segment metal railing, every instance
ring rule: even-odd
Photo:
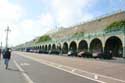
[[[63,38],[57,39],[53,39],[49,41],[39,43],[35,44],[37,43],[31,43],[22,45],[22,47],[26,47],[35,46],[45,45],[58,43],[68,41],[78,40],[83,39],[89,39],[97,37],[102,37],[111,35],[112,37],[112,35],[125,34],[125,28],[122,28],[118,30],[112,30],[108,32],[104,31],[89,33],[84,34],[86,33],[82,34],[80,34],[67,36]]]
[[[108,33],[104,31],[91,33],[83,34],[78,35],[74,36],[70,36],[62,39],[61,41],[64,42],[62,41],[72,40],[85,39],[90,38],[88,39],[92,38],[102,36],[102,37],[112,35],[110,36],[114,35],[123,34],[125,33],[125,30],[123,30],[124,28],[117,30],[113,30],[109,32]]]

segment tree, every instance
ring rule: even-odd
[[[105,28],[104,30],[107,32],[119,30],[123,29],[122,30],[125,28],[125,20],[121,20],[123,21],[118,21],[114,22]]]
[[[44,42],[52,40],[50,39],[52,38],[48,35],[43,35],[45,36],[41,36],[36,43]]]

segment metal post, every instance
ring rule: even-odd
[[[6,48],[8,48],[8,36],[9,30],[10,32],[9,25],[5,31],[6,31]]]
[[[123,56],[125,59],[125,27],[122,29],[124,29],[123,32]]]
[[[2,48],[2,41],[1,43],[1,50]]]

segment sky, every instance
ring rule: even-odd
[[[51,30],[55,31],[54,30],[60,27],[65,27],[65,28],[89,21],[96,18],[97,17],[111,13],[115,11],[121,10],[125,10],[125,0],[0,0],[0,42],[2,42],[2,45],[5,46],[6,31],[5,31],[8,26],[9,26],[10,30],[9,33],[8,42],[9,46],[15,46],[24,43],[42,35]]]

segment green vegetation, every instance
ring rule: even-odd
[[[42,35],[36,43],[44,42],[52,40],[51,39],[51,37],[47,35],[44,35],[43,37]]]
[[[73,36],[77,36],[84,35],[84,32],[77,32],[73,34]]]
[[[118,21],[114,22],[108,26],[106,27],[105,31],[108,32],[112,31],[121,30],[122,28],[122,31],[124,27],[125,29],[125,20],[121,20],[123,21]]]

